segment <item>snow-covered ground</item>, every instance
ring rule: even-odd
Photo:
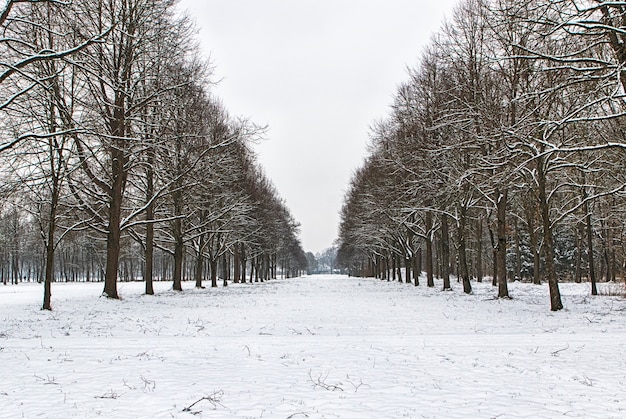
[[[590,297],[587,284],[561,284],[565,311],[550,313],[547,287],[516,283],[509,286],[513,300],[494,300],[491,285],[474,283],[474,295],[464,295],[459,284],[450,292],[403,284],[334,276],[316,276],[250,285],[232,285],[227,288],[196,290],[188,282],[183,293],[170,292],[170,284],[157,283],[157,296],[142,296],[142,283],[120,283],[121,302],[99,298],[103,284],[53,284],[53,312],[40,311],[41,285],[0,286],[0,417],[91,418],[403,418],[437,417],[506,418],[551,417],[626,418],[626,299],[619,297]]]

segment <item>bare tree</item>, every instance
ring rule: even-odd
[[[150,73],[141,72],[146,69],[142,64],[159,38],[164,36],[162,22],[172,15],[175,2],[170,0],[149,1],[145,0],[117,0],[105,3],[94,0],[85,5],[84,25],[89,30],[98,32],[107,27],[114,27],[106,41],[84,51],[80,61],[74,62],[82,68],[90,93],[83,103],[86,111],[82,124],[89,128],[90,134],[78,138],[77,149],[85,177],[90,183],[91,195],[107,207],[96,210],[91,205],[83,205],[104,223],[103,229],[107,238],[107,250],[104,294],[111,298],[118,298],[117,281],[122,231],[130,226],[132,220],[144,212],[145,208],[141,206],[128,213],[123,212],[127,184],[143,147],[137,136],[136,120],[140,117],[146,105],[158,98],[156,93],[140,96],[148,92],[137,88]]]
[[[0,111],[4,111],[22,96],[35,89],[45,89],[49,82],[49,77],[54,77],[58,74],[49,74],[33,71],[34,67],[42,63],[58,61],[72,56],[95,44],[102,42],[109,34],[110,26],[101,26],[99,31],[91,33],[82,33],[75,31],[72,22],[76,22],[80,13],[79,7],[69,2],[58,0],[6,0],[0,10],[0,25],[2,32],[0,39],[0,84],[2,92],[0,96]],[[34,131],[19,132],[9,127],[0,125],[1,135],[0,152],[10,149],[23,140],[31,138],[45,138],[45,133]],[[46,38],[46,47],[32,37],[32,33],[39,33]],[[41,16],[50,16],[46,22]],[[61,26],[63,30],[57,30]]]

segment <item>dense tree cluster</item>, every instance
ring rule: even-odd
[[[57,280],[103,280],[105,296],[118,298],[117,280],[145,279],[146,293],[153,294],[152,280],[173,280],[173,289],[180,290],[183,279],[194,279],[198,288],[207,274],[215,287],[218,279],[246,282],[293,275],[306,268],[306,258],[297,236],[299,226],[256,161],[250,146],[264,131],[248,121],[231,117],[211,91],[211,66],[200,56],[190,18],[177,14],[175,0],[87,0],[76,2],[49,0],[11,1],[0,8],[0,194],[0,280],[5,283],[32,279],[46,283],[43,308],[50,309],[51,283]]]
[[[315,254],[308,252],[306,254],[308,264],[307,265],[307,275],[329,274],[333,274],[338,272],[335,262],[336,258],[337,248],[333,246]]]
[[[373,275],[384,279],[397,278],[419,285],[419,273],[425,270],[428,286],[434,286],[433,277],[442,277],[444,290],[450,287],[450,277],[455,273],[467,293],[472,292],[471,278],[481,281],[490,272],[500,297],[508,297],[507,279],[522,279],[549,282],[551,310],[562,309],[558,280],[590,280],[595,295],[597,279],[612,280],[624,275],[624,210],[626,202],[625,129],[626,2],[607,2],[599,0],[463,0],[423,52],[418,64],[410,70],[408,80],[398,88],[389,116],[372,127],[370,155],[354,175],[341,214],[338,261],[355,275]]]

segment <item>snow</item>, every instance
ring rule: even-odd
[[[142,296],[143,283],[119,283],[121,302],[101,298],[102,283],[53,284],[53,312],[39,310],[43,290],[37,283],[0,287],[0,417],[91,418],[387,418],[456,417],[501,418],[553,417],[626,418],[626,358],[626,298],[605,296],[591,298],[587,284],[560,284],[566,310],[550,313],[547,285],[508,284],[512,300],[494,300],[495,290],[487,283],[473,283],[474,295],[464,295],[458,283],[454,290],[443,292],[439,282],[436,288],[337,276],[315,276],[197,291],[190,282],[182,293],[172,292],[170,283],[156,283],[157,296]]]

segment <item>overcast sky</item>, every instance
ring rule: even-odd
[[[215,66],[215,79],[221,80],[215,90],[231,114],[247,117],[258,124],[268,125],[267,138],[255,147],[262,165],[294,216],[301,224],[301,238],[305,251],[319,252],[332,245],[337,235],[340,208],[352,174],[366,155],[369,127],[387,114],[397,86],[407,78],[406,67],[415,65],[422,49],[441,25],[445,16],[449,16],[457,0],[182,0],[180,6],[195,17],[203,50]]]

